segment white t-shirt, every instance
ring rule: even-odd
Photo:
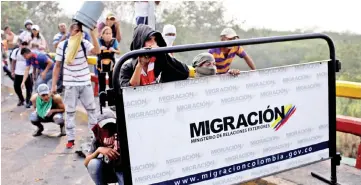
[[[84,53],[82,47],[80,46],[77,54],[72,64],[67,65],[69,64],[64,63],[63,80],[63,85],[66,86],[83,86],[91,84],[91,77],[89,68],[87,60],[84,55]],[[58,47],[57,46],[55,60],[58,61],[62,62],[63,57],[63,49],[65,41],[59,42]],[[84,39],[82,41],[84,44],[86,51],[87,56],[89,56],[90,52],[94,47],[90,42]],[[65,50],[64,58],[65,56],[66,58],[66,54],[69,48],[69,44],[68,42],[68,46]]]
[[[14,71],[16,75],[24,75],[26,67],[26,60],[21,54],[21,48],[17,48],[15,49],[14,49],[11,55],[11,59],[14,60],[16,60],[15,69],[15,71]],[[33,72],[33,67],[30,67],[29,75],[30,74]]]
[[[19,40],[20,38],[23,42],[24,41],[30,42],[32,38],[31,37],[31,32],[26,30],[27,31],[23,31],[19,36]]]
[[[149,6],[148,2],[141,2],[137,1],[136,3],[135,1],[135,16],[138,17],[146,17],[148,16]]]

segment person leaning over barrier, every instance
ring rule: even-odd
[[[60,132],[59,137],[67,135],[66,134],[64,128],[64,121],[63,116],[64,118],[65,107],[62,100],[61,96],[57,94],[55,95],[50,94],[50,90],[48,86],[45,84],[41,84],[37,89],[37,93],[33,95],[31,99],[33,106],[35,110],[32,114],[31,112],[30,119],[31,123],[37,127],[37,129],[33,135],[34,136],[38,136],[42,135],[42,131],[45,129],[41,123],[52,122],[57,123],[60,127]]]
[[[217,74],[223,74],[228,72],[231,64],[236,55],[240,56],[239,57],[244,59],[249,67],[253,70],[257,69],[256,68],[254,63],[252,59],[245,51],[242,46],[231,46],[229,47],[217,48],[211,49],[210,48],[209,53],[213,55],[215,59],[216,63],[217,70]],[[236,33],[232,28],[226,28],[221,32],[220,37],[221,35],[221,41],[229,41],[239,39],[239,37]]]
[[[152,84],[159,82],[167,82],[187,79],[189,76],[189,70],[187,65],[173,58],[169,54],[163,53],[159,54],[155,54],[154,56],[140,56],[136,58],[131,59],[127,61],[122,65],[120,73],[120,78],[121,86],[125,87],[128,86],[140,86]],[[148,25],[140,24],[135,29],[133,36],[133,40],[131,44],[130,50],[137,50],[143,48],[149,48],[166,47],[166,43],[163,38],[161,34],[150,27]]]
[[[215,75],[217,70],[215,61],[214,56],[208,53],[202,53],[198,55],[193,59],[193,66],[195,69],[195,73],[196,71],[195,77],[201,77]],[[232,75],[236,75],[240,74],[240,70],[236,69],[231,69],[227,72]]]

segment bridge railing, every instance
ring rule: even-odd
[[[336,126],[337,131],[354,135],[360,137],[361,137],[361,118],[350,117],[348,116],[338,115],[337,118],[337,128]],[[343,97],[348,98],[357,99],[361,100],[361,83],[352,82],[344,81],[337,81],[336,84],[336,96],[339,97]],[[358,148],[356,159],[356,163],[355,167],[358,169],[361,169],[361,143],[360,141]]]

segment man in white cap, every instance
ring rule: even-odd
[[[170,46],[173,46],[173,44],[176,38],[176,27],[174,25],[168,24],[163,27],[163,32],[162,34],[164,39],[167,44],[168,48]]]
[[[25,25],[26,30],[22,32],[19,36],[19,39],[22,41],[30,42],[31,38],[31,30],[33,23],[29,18],[28,21],[27,19],[24,23],[24,27]]]
[[[245,51],[241,46],[233,46],[229,47],[221,48],[210,49],[208,52],[214,56],[216,63],[217,70],[217,74],[222,74],[226,73],[230,70],[230,66],[233,61],[234,57],[237,55],[245,60],[247,64],[252,70],[256,69],[255,65],[252,59]],[[236,33],[232,28],[226,28],[220,33],[221,41],[229,41],[237,39],[239,39],[239,37]]]
[[[64,136],[66,135],[64,127],[64,120],[63,115],[65,111],[65,107],[63,102],[61,96],[57,94],[54,95],[50,94],[50,90],[48,86],[46,84],[42,84],[38,86],[37,90],[37,94],[34,94],[31,99],[33,106],[35,111],[30,115],[30,119],[31,123],[37,127],[37,129],[33,135],[34,137],[42,135],[42,131],[45,129],[41,123],[52,122],[57,123],[60,127],[60,131],[59,138],[60,136]]]

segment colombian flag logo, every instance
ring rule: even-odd
[[[284,118],[279,117],[271,124],[271,128],[272,128],[276,131],[280,129],[288,120],[296,110],[296,107],[294,105],[290,104],[285,107],[285,113],[286,113],[284,117]]]

